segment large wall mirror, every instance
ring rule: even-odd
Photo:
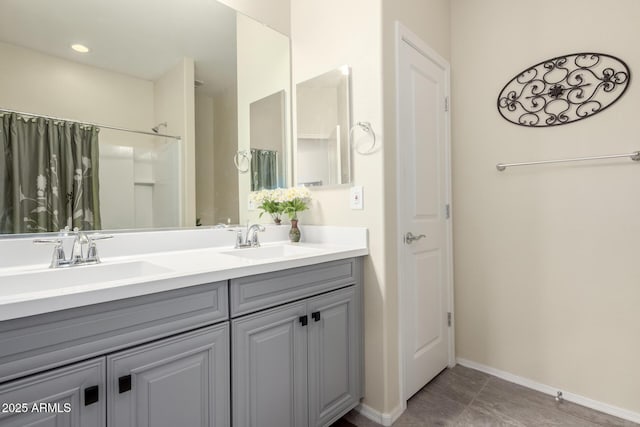
[[[296,145],[296,185],[315,186],[328,186],[351,183],[351,152],[349,143],[351,123],[350,100],[350,69],[347,65],[336,69],[296,85],[296,122],[297,126]]]
[[[84,229],[141,229],[243,223],[248,216],[247,199],[252,187],[251,174],[239,172],[233,161],[236,153],[256,149],[272,151],[277,159],[275,180],[281,187],[288,184],[291,176],[290,147],[290,50],[288,37],[216,1],[186,0],[109,0],[1,0],[0,5],[0,232],[4,234],[56,231],[67,225]],[[279,115],[268,147],[255,147],[251,134],[265,131],[274,104]]]

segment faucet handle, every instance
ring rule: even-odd
[[[235,231],[236,233],[235,244],[235,248],[238,248],[243,247],[243,233],[242,229],[238,229],[236,230],[228,230],[231,231]]]
[[[97,233],[96,234],[88,235],[88,247],[85,262],[91,262],[100,263],[101,261],[98,255],[97,248],[95,241],[109,239],[114,237],[113,235],[109,235]]]
[[[59,238],[55,238],[51,239],[35,239],[33,244],[51,244],[55,245],[50,266],[50,268],[56,268],[65,263],[66,263],[66,256],[62,245],[63,241]]]
[[[61,245],[62,243],[62,239],[60,238],[52,238],[50,239],[34,239],[33,242],[35,244],[52,244]]]
[[[100,233],[96,233],[87,236],[90,242],[101,240],[110,239],[114,237],[113,235],[102,234]]]

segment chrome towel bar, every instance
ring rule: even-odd
[[[640,151],[636,151],[631,153],[608,155],[600,156],[585,157],[565,159],[549,160],[541,161],[525,162],[515,163],[498,163],[495,168],[499,171],[504,171],[508,167],[520,166],[533,165],[543,164],[558,163],[571,162],[584,161],[597,160],[617,158],[629,157],[632,161],[640,161]]]

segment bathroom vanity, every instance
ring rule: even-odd
[[[260,248],[233,251],[225,246],[128,256],[108,259],[99,267],[138,260],[167,269],[141,278],[131,277],[104,282],[96,275],[95,285],[0,296],[0,308],[5,314],[0,326],[0,427],[9,426],[199,426],[327,426],[358,404],[362,396],[362,256],[367,254],[365,230],[364,242],[345,244],[308,243],[299,245],[271,242]],[[26,284],[32,271],[0,271],[0,284],[22,275]],[[7,318],[15,304],[27,315]],[[68,307],[47,311],[47,300],[52,307]]]

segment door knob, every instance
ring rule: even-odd
[[[408,231],[404,237],[404,240],[406,244],[410,244],[414,242],[423,238],[427,238],[425,234],[421,234],[417,236],[413,235],[413,233],[409,232]]]

